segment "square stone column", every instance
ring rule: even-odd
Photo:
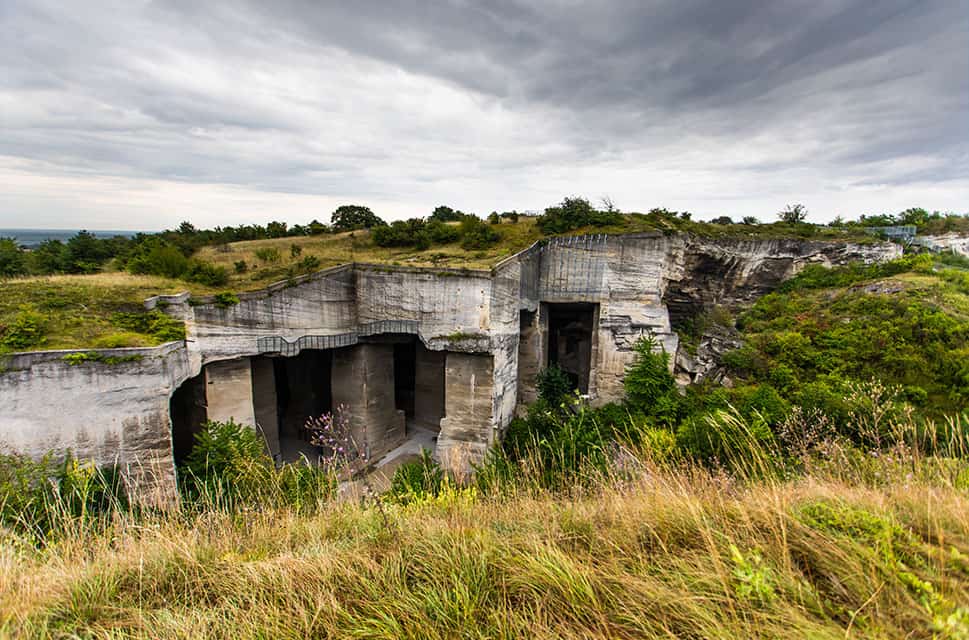
[[[267,357],[252,357],[251,363],[253,398],[255,425],[265,440],[268,452],[274,458],[280,453],[279,428],[277,413],[277,400],[275,376],[273,360]]]
[[[438,439],[436,455],[444,468],[455,474],[464,475],[471,471],[471,465],[482,460],[494,437],[493,356],[489,354],[475,354],[447,352],[445,372],[445,416],[441,421],[441,431]]]
[[[357,444],[367,452],[372,459],[379,457],[401,443],[405,435],[405,413],[396,409],[395,400],[393,344],[360,344],[335,351],[332,362],[332,395],[334,412],[341,405],[345,405],[349,412],[351,426]]]
[[[421,344],[417,344],[416,349],[414,421],[418,424],[436,431],[440,431],[440,420],[445,416],[445,351],[430,351]]]
[[[233,419],[237,424],[253,426],[256,424],[253,401],[251,364],[249,358],[213,362],[204,366],[207,412],[207,420],[224,422]]]

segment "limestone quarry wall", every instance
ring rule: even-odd
[[[334,359],[333,400],[361,405],[359,419],[379,423],[380,451],[403,438],[404,422],[393,406],[392,347],[371,345],[385,335],[414,334],[434,356],[419,362],[445,370],[443,383],[419,376],[419,388],[432,390],[418,403],[420,416],[446,414],[439,421],[438,457],[471,461],[480,457],[514,416],[517,406],[535,400],[535,374],[548,363],[548,322],[552,307],[580,303],[593,309],[588,385],[591,402],[599,404],[623,398],[623,378],[637,340],[648,333],[670,354],[677,352],[676,324],[701,309],[716,305],[745,306],[812,262],[831,266],[853,260],[888,260],[902,253],[898,245],[700,237],[648,233],[619,236],[602,235],[549,239],[503,261],[492,270],[426,269],[359,264],[340,266],[239,296],[239,301],[161,295],[145,302],[186,321],[186,342],[142,350],[111,350],[111,354],[138,355],[138,361],[68,364],[62,351],[13,355],[0,374],[0,446],[34,455],[67,450],[104,464],[116,462],[132,467],[131,476],[140,488],[170,497],[175,492],[169,401],[174,390],[187,379],[204,372],[208,416],[262,424],[276,419],[272,361],[260,356],[296,356],[301,350],[355,348]]]
[[[170,343],[157,348],[84,351],[53,351],[18,354],[5,358],[0,376],[0,449],[40,457],[50,452],[65,454],[69,452],[79,459],[93,460],[99,465],[121,465],[132,486],[144,500],[155,503],[167,503],[176,496],[169,409],[169,398],[176,387],[191,374],[186,351],[181,343]],[[65,356],[96,353],[105,358],[126,359],[114,363],[86,361],[71,365]]]

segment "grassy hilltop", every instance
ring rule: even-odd
[[[187,291],[197,295],[254,290],[300,275],[351,261],[398,265],[487,269],[547,236],[580,234],[654,232],[752,238],[784,237],[871,242],[878,240],[856,224],[838,227],[811,225],[797,219],[764,224],[751,220],[734,225],[728,218],[712,222],[691,221],[689,214],[657,209],[645,214],[597,211],[584,199],[568,198],[539,217],[509,212],[491,215],[487,221],[439,206],[432,218],[384,223],[363,207],[341,207],[365,218],[346,219],[345,230],[316,223],[289,228],[284,223],[199,230],[186,222],[176,230],[130,238],[99,239],[83,231],[66,243],[52,240],[27,253],[10,240],[0,239],[0,353],[36,349],[156,346],[173,334],[157,327],[157,314],[145,314],[140,303],[153,294]]]

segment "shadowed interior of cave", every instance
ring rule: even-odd
[[[288,458],[285,444],[291,440],[309,442],[308,433],[304,426],[309,419],[332,411],[331,369],[333,353],[329,350],[303,350],[295,357],[273,357],[274,377],[278,431],[284,459]],[[254,387],[254,397],[258,397],[259,389]]]
[[[550,303],[546,305],[548,316],[548,364],[558,366],[570,379],[574,388],[578,389],[580,393],[588,393],[591,365],[595,309],[596,305],[587,303],[554,304]]]
[[[176,464],[181,464],[192,449],[195,434],[199,432],[206,419],[206,403],[204,377],[204,372],[189,379],[176,389],[170,400],[170,413],[172,425],[172,437],[174,458]]]

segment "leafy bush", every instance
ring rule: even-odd
[[[27,263],[24,250],[11,238],[6,238],[0,237],[0,277],[9,277],[27,274]]]
[[[460,227],[461,245],[464,250],[483,249],[493,245],[500,241],[500,236],[498,232],[485,222],[475,216],[466,216],[461,222]]]
[[[57,462],[53,454],[49,453],[38,461],[18,454],[0,454],[0,524],[21,533],[36,544],[46,544],[78,519],[88,520],[110,516],[113,512],[128,509],[128,502],[121,475],[115,467],[98,468],[89,463],[81,463],[69,455],[62,462]]]
[[[386,224],[383,220],[376,216],[368,207],[357,205],[342,205],[335,210],[331,217],[332,228],[336,231],[347,231],[359,229],[380,227]]]
[[[30,305],[21,305],[19,313],[11,324],[5,327],[0,326],[0,346],[10,350],[24,350],[42,345],[46,340],[45,334],[48,321],[46,317],[38,312]]]
[[[119,312],[112,315],[111,320],[112,324],[124,329],[142,334],[152,335],[160,342],[176,341],[185,339],[185,327],[183,322],[167,315],[156,309],[150,311],[137,313]]]
[[[240,298],[235,293],[229,292],[221,292],[214,294],[213,299],[215,305],[221,308],[228,308],[236,305],[240,303]]]
[[[462,212],[443,205],[435,208],[429,219],[432,221],[438,221],[443,223],[459,221],[466,215]]]
[[[586,199],[578,197],[567,197],[559,205],[546,208],[544,214],[538,218],[537,224],[542,232],[546,234],[562,233],[585,226],[605,226],[622,223],[622,214],[616,211],[597,211]]]
[[[555,407],[559,406],[574,390],[571,380],[567,374],[554,363],[548,367],[540,371],[536,378],[536,384],[539,398],[543,400],[548,406]]]
[[[237,274],[241,274],[245,273],[248,269],[248,264],[243,260],[238,261],[234,262],[234,269]]]
[[[281,259],[281,255],[278,249],[273,247],[263,247],[255,250],[255,256],[260,260],[267,263],[276,263]]]
[[[444,479],[443,470],[428,450],[422,448],[420,460],[405,463],[399,466],[392,477],[390,489],[390,496],[396,501],[403,504],[421,500],[429,496],[437,496],[441,490]]]

